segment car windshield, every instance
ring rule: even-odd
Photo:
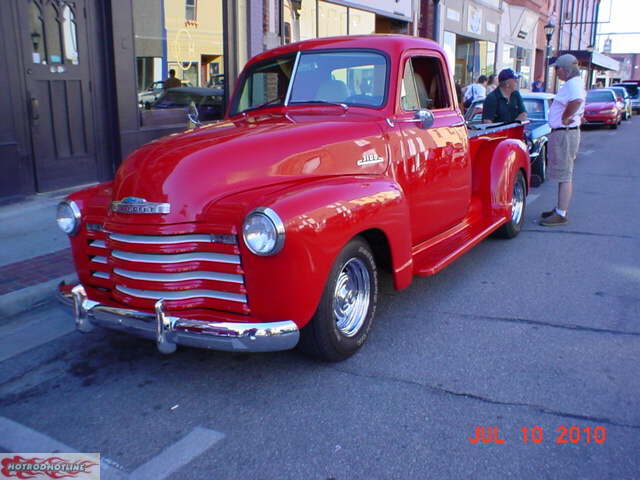
[[[640,93],[637,85],[633,84],[623,84],[625,85],[620,85],[625,88],[629,94],[630,97],[635,98],[639,98],[639,93]]]
[[[626,91],[624,88],[620,87],[614,87],[616,88],[612,88],[612,89],[615,93],[617,97],[625,98],[626,96]]]
[[[387,75],[387,60],[382,54],[368,51],[332,51],[330,52],[307,52],[300,55],[294,78],[292,78],[295,59],[294,55],[279,57],[254,65],[246,72],[233,108],[234,113],[271,106],[284,106],[289,88],[290,93],[287,105],[318,104],[338,104],[363,106],[376,108],[383,105],[385,98]]]
[[[589,91],[587,93],[586,102],[614,102],[615,100],[613,92],[607,91]]]
[[[193,100],[197,106],[200,102],[203,96],[188,92],[182,92],[178,90],[173,90],[167,92],[157,100],[154,106],[159,107],[170,107],[185,106],[189,105],[190,101]]]
[[[545,120],[544,103],[544,99],[523,98],[523,102],[529,119],[532,120]]]

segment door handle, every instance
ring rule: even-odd
[[[39,101],[36,97],[31,97],[30,102],[30,107],[31,119],[33,120],[37,120],[40,118],[39,109]]]

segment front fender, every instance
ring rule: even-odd
[[[511,200],[513,185],[513,181],[519,169],[523,171],[525,175],[525,179],[528,191],[530,187],[530,159],[526,146],[522,141],[514,139],[504,139],[495,148],[492,155],[490,167],[490,176],[491,208],[492,214],[498,217],[505,217],[509,218],[511,210]]]
[[[276,211],[285,225],[285,241],[283,249],[277,255],[264,257],[253,255],[240,239],[240,246],[248,298],[251,315],[263,321],[292,320],[301,328],[311,319],[321,298],[331,267],[342,248],[355,236],[365,231],[376,230],[382,233],[388,241],[392,266],[396,279],[396,286],[404,287],[410,282],[412,273],[408,204],[400,187],[388,178],[377,178],[348,176],[307,183],[255,198],[250,201],[233,196],[224,200],[225,204],[243,205],[244,216],[256,207],[268,207]],[[226,210],[224,205],[217,204],[215,210]]]

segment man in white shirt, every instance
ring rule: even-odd
[[[464,105],[467,109],[474,101],[482,99],[486,97],[486,93],[487,77],[484,75],[480,75],[477,80],[477,82],[470,85],[465,89],[464,96]]]
[[[579,148],[581,118],[584,110],[586,93],[580,74],[576,57],[569,54],[565,54],[558,57],[553,65],[556,69],[557,76],[565,82],[556,95],[549,111],[549,122],[552,129],[548,144],[549,178],[558,182],[558,191],[557,208],[541,214],[542,219],[539,225],[548,226],[560,226],[568,223],[567,212],[572,195],[572,182],[574,162]]]

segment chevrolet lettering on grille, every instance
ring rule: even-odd
[[[120,213],[131,214],[165,214],[170,213],[170,203],[163,203],[149,202],[142,198],[134,197],[126,197],[118,201],[113,201],[111,204],[112,211]]]

